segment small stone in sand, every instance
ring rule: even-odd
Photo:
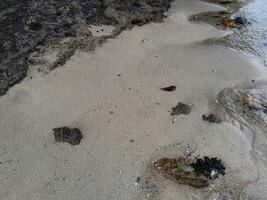
[[[188,105],[181,102],[179,102],[178,105],[173,108],[172,109],[171,115],[173,116],[174,115],[178,115],[183,114],[185,115],[190,114],[191,110],[191,107]]]
[[[80,130],[76,128],[72,129],[71,129],[67,127],[60,127],[62,128],[57,128],[53,129],[54,133],[55,141],[58,142],[66,142],[72,145],[78,145],[83,137],[83,136]]]

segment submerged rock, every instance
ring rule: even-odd
[[[177,106],[173,107],[172,110],[171,114],[172,116],[175,115],[185,114],[184,115],[190,114],[191,110],[191,106],[181,102],[179,102]]]
[[[223,113],[226,120],[239,128],[247,139],[252,141],[251,144],[253,155],[258,160],[266,164],[267,166],[267,158],[266,154],[267,150],[267,100],[267,87],[266,83],[258,83],[258,85],[254,85],[249,87],[239,88],[226,88],[221,91],[218,95],[216,99],[218,108]],[[247,133],[252,135],[246,135]]]
[[[72,129],[65,127],[60,127],[62,128],[57,128],[53,129],[54,133],[54,137],[56,142],[66,142],[72,145],[76,145],[80,144],[80,142],[83,137],[83,136],[80,130],[76,128]]]
[[[263,86],[252,88],[226,88],[219,93],[217,97],[218,102],[229,116],[240,122],[240,124],[247,125],[251,127],[254,127],[266,129],[267,125],[267,118],[266,114],[267,109],[266,88],[265,84]]]
[[[239,26],[244,26],[248,24],[248,20],[244,17],[238,16],[240,17],[236,17],[234,20],[235,24]]]
[[[189,159],[181,157],[177,157],[179,158],[162,158],[157,161],[154,163],[154,167],[159,173],[159,174],[180,184],[188,185],[197,188],[207,187],[209,184],[209,182],[207,178],[203,176],[199,175],[198,175],[191,170],[193,169],[190,169],[190,163]]]
[[[172,180],[177,183],[191,186],[197,188],[201,188],[209,186],[211,180],[217,179],[221,175],[225,175],[225,168],[220,159],[214,158],[204,157],[203,159],[199,158],[193,161],[186,157],[168,158],[164,157],[154,162],[154,168],[160,175]]]
[[[225,5],[230,4],[233,2],[229,0],[225,1],[219,1],[219,4]]]
[[[212,113],[207,115],[205,114],[202,115],[202,119],[205,121],[207,121],[211,123],[222,123],[223,120],[218,116]]]

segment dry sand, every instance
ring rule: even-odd
[[[216,199],[217,192],[213,192],[209,198],[205,196],[208,192],[166,182],[159,183],[159,194],[154,195],[142,190],[141,183],[135,183],[138,176],[143,180],[146,175],[146,167],[156,151],[162,154],[174,151],[181,154],[184,143],[195,149],[194,155],[217,156],[223,160],[227,168],[223,186],[227,185],[233,193],[240,187],[257,179],[259,171],[267,170],[264,165],[259,167],[250,153],[251,147],[251,137],[247,136],[239,128],[228,123],[210,124],[202,120],[201,115],[208,112],[215,97],[224,88],[245,84],[260,77],[260,70],[245,57],[222,46],[208,45],[202,42],[207,39],[221,37],[228,33],[216,29],[210,25],[190,23],[186,16],[202,12],[224,9],[221,7],[193,0],[178,0],[172,7],[163,23],[153,23],[124,32],[116,38],[109,41],[92,53],[77,53],[68,63],[46,75],[35,74],[33,79],[29,79],[14,87],[4,96],[0,98],[0,178],[0,200],[110,200],[151,199],[174,200],[193,199]],[[61,126],[78,127],[85,134],[82,142],[75,147],[65,143],[55,143],[51,129]],[[264,192],[266,181],[264,174],[260,174],[262,184],[242,188],[250,195],[250,199],[266,199]],[[173,119],[169,112],[178,101],[193,104],[191,114],[178,116]],[[178,90],[168,93],[158,88],[175,84]]]

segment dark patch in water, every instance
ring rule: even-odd
[[[205,121],[207,121],[211,123],[222,123],[222,119],[217,115],[212,113],[207,115],[205,114],[202,115],[202,119]]]

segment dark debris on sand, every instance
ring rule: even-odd
[[[172,110],[171,114],[172,116],[175,115],[185,114],[184,115],[190,114],[191,110],[191,106],[181,102],[180,102],[176,105],[178,106],[173,107]]]
[[[80,144],[80,142],[83,137],[83,136],[80,130],[76,128],[72,129],[65,127],[60,127],[62,128],[57,128],[53,129],[54,133],[54,137],[56,142],[66,142],[72,145],[76,145]]]
[[[176,90],[176,86],[172,85],[173,86],[169,86],[167,87],[161,88],[162,91],[171,92]]]
[[[191,165],[194,169],[194,171],[196,174],[200,174],[210,179],[215,179],[219,177],[219,175],[225,175],[225,169],[226,169],[221,160],[215,157],[210,158],[208,157],[205,157],[201,158],[197,158],[196,161],[191,164]]]

